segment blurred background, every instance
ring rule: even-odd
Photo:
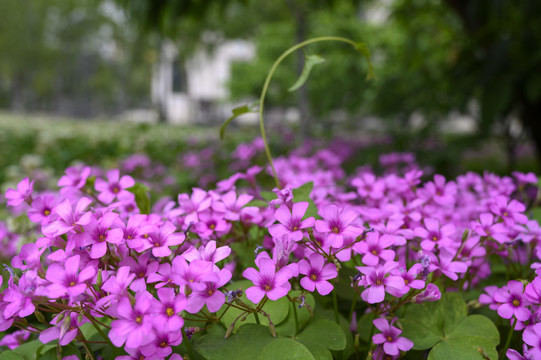
[[[115,166],[118,159],[140,152],[168,166],[184,166],[187,152],[217,141],[219,126],[229,117],[234,106],[253,103],[259,96],[266,75],[277,56],[294,44],[316,36],[335,35],[366,43],[370,50],[376,78],[367,81],[368,65],[364,58],[349,45],[327,42],[311,46],[287,58],[273,78],[266,103],[268,127],[276,152],[310,138],[344,137],[365,143],[359,161],[371,161],[384,151],[403,151],[415,153],[420,162],[430,164],[436,171],[452,176],[467,170],[509,172],[515,170],[538,172],[541,156],[541,2],[534,0],[295,0],[278,1],[231,0],[0,0],[0,182],[16,180],[33,169],[58,173],[76,161]],[[256,117],[248,114],[235,120],[228,132],[224,147],[233,152],[239,142],[251,140],[256,134]],[[318,54],[327,61],[315,66],[307,83],[295,92],[287,92],[302,71],[305,55]]]

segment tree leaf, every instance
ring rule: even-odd
[[[318,64],[325,62],[326,60],[318,55],[307,55],[305,58],[305,63],[301,74],[297,80],[297,81],[287,90],[291,92],[296,90],[303,86],[307,80],[313,67]]]
[[[331,350],[343,350],[346,346],[346,337],[343,330],[336,322],[322,318],[314,321],[308,324],[308,326],[296,337],[304,342],[319,344]]]
[[[135,185],[127,189],[127,190],[135,195],[135,200],[141,214],[150,214],[150,199],[148,193],[150,189],[145,185],[140,183],[136,183]]]
[[[254,112],[256,112],[257,108],[259,102],[256,102],[250,105],[244,105],[233,109],[232,111],[233,115],[229,117],[221,127],[220,130],[220,139],[224,139],[225,134],[225,130],[226,128],[232,120],[243,114]]]
[[[279,338],[267,344],[259,354],[256,359],[259,360],[293,359],[298,360],[315,360],[315,358],[309,350],[304,345],[299,342],[292,339],[286,338]],[[236,357],[239,358],[244,358],[242,357]]]

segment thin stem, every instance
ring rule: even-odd
[[[336,291],[332,291],[332,295],[334,312],[335,320],[338,325],[340,325],[339,318],[338,305],[337,300]]]
[[[516,324],[516,319],[513,319],[512,323],[511,324],[504,347],[500,350],[498,358],[500,359],[504,359],[504,357],[503,357],[507,350],[509,346],[514,330],[515,322]]]
[[[188,357],[193,360],[193,356],[192,345],[190,341],[187,336],[184,328],[181,328],[182,335],[185,340],[184,342],[186,345],[186,346],[188,353]]]
[[[90,357],[91,360],[95,360],[94,356],[93,356],[91,351],[88,347],[85,341],[82,342],[83,346],[87,352],[89,357]]]
[[[297,307],[295,302],[291,302],[291,303],[293,307],[294,316],[295,322],[295,327],[296,331],[295,332],[295,336],[299,333],[300,329],[300,326],[298,316]]]
[[[255,319],[257,324],[260,325],[260,321],[258,315],[258,313],[257,312],[253,312]]]
[[[91,321],[92,325],[95,327],[98,332],[104,339],[109,345],[109,346],[114,347],[114,346],[109,338],[103,331],[100,327],[95,318],[89,313],[85,310],[83,310],[83,312],[87,318]]]
[[[275,167],[273,162],[265,132],[263,117],[264,107],[264,101],[269,87],[270,81],[279,64],[290,54],[299,49],[313,43],[327,41],[335,41],[348,43],[358,50],[358,44],[351,40],[346,38],[334,36],[325,36],[311,39],[304,41],[293,46],[284,52],[273,64],[265,80],[259,102],[259,111],[260,131],[264,144],[266,156],[272,171],[277,188],[280,188],[280,185]],[[365,53],[366,58],[368,59],[368,57]]]

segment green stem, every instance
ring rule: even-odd
[[[91,321],[92,325],[95,327],[98,332],[104,339],[110,345],[108,346],[114,347],[114,346],[108,336],[106,335],[105,334],[96,321],[96,319],[85,310],[83,310],[83,312],[87,318]]]
[[[296,331],[295,332],[295,336],[299,333],[300,329],[300,325],[299,323],[298,316],[297,307],[295,302],[291,302],[293,309],[294,316],[295,322],[295,327]]]
[[[187,336],[184,328],[181,328],[181,330],[184,342],[186,345],[187,350],[189,359],[193,359],[194,358],[193,355],[192,345],[190,341]]]
[[[498,358],[500,359],[504,359],[504,356],[508,348],[511,341],[512,336],[514,331],[514,327],[516,322],[516,319],[514,319],[511,324],[510,330],[509,330],[506,341],[504,347],[500,350]]]
[[[348,317],[348,319],[350,322],[353,316],[353,312],[354,314],[357,298],[357,294],[355,293],[353,297],[352,303]]]
[[[261,137],[262,137],[264,143],[266,155],[273,174],[274,179],[277,187],[280,188],[280,185],[275,167],[273,162],[265,132],[263,117],[264,106],[264,102],[271,79],[278,66],[288,55],[301,48],[313,43],[327,41],[334,41],[347,43],[359,50],[359,44],[358,44],[351,40],[343,37],[331,36],[324,36],[311,39],[304,41],[293,46],[284,52],[273,64],[265,80],[259,102],[259,116]],[[367,58],[369,60],[368,54],[363,53]],[[369,63],[370,69],[372,65]]]
[[[338,305],[337,300],[336,291],[332,291],[332,295],[334,312],[335,320],[338,325],[340,325],[339,318]]]
[[[260,321],[258,315],[258,313],[257,312],[253,312],[255,319],[257,324],[260,325]]]

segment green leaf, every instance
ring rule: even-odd
[[[376,317],[376,315],[373,311],[369,313],[363,314],[363,315],[359,320],[357,324],[357,330],[359,334],[360,339],[365,342],[368,343],[370,342],[369,337],[370,339],[370,335],[373,325],[373,321]]]
[[[457,359],[466,360],[487,360],[483,355],[484,353],[489,359],[498,360],[498,355],[496,349],[495,344],[486,338],[475,336],[465,336],[440,342],[429,352],[428,360],[453,360]]]
[[[135,195],[135,200],[141,214],[150,214],[150,199],[148,195],[149,188],[145,185],[140,183],[136,183],[135,185],[127,189],[127,190]]]
[[[270,191],[261,191],[260,194],[262,198],[268,202],[277,198],[276,194],[274,192]]]
[[[194,350],[207,360],[236,359],[255,359],[266,345],[275,340],[270,334],[267,326],[252,324],[245,324],[239,328],[237,333],[226,339],[221,335],[206,335],[193,342]]]
[[[288,315],[290,303],[286,296],[275,301],[268,300],[262,308],[265,312],[269,314],[271,320],[275,326],[285,320]],[[226,312],[227,305],[224,305],[218,313],[219,317],[223,312],[224,314],[221,319],[221,321],[227,329],[243,311],[233,307],[229,307]],[[253,285],[251,281],[247,280],[241,280],[235,282],[228,286],[228,289],[240,289],[245,290]],[[243,323],[240,319],[235,323],[234,332],[242,325],[245,323],[256,323],[255,317],[253,314],[249,314]],[[253,303],[247,298],[244,292],[240,299],[245,303],[255,308],[256,304]],[[261,324],[267,326],[269,325],[268,319],[265,316],[257,314]]]
[[[229,117],[221,127],[220,130],[220,139],[224,139],[225,134],[225,130],[229,123],[237,117],[243,114],[249,113],[258,111],[257,110],[258,102],[256,102],[250,105],[244,105],[233,109],[232,111],[233,115]]]
[[[346,346],[346,337],[343,330],[336,322],[322,318],[309,323],[307,327],[296,337],[304,342],[309,342],[321,345],[332,350],[343,350]]]
[[[307,342],[301,339],[297,338],[296,340],[305,346],[317,360],[333,360],[333,358],[332,354],[330,350],[324,346],[311,342]]]
[[[317,208],[313,202],[310,197],[313,187],[313,182],[311,181],[297,188],[292,190],[293,194],[293,202],[300,202],[305,201],[309,203],[309,206],[305,214],[304,218],[313,217],[317,217]]]
[[[13,350],[14,351],[22,356],[23,358],[31,360],[36,358],[36,354],[38,354],[40,349],[45,345],[39,340],[34,340],[29,342],[28,342],[21,345]]]
[[[290,303],[289,306],[290,310],[288,315],[284,321],[276,326],[276,331],[279,336],[290,336],[292,337],[296,335],[295,317],[294,316],[293,306],[295,306],[297,311],[297,316],[299,324],[299,328],[301,331],[311,318],[311,314],[306,306],[299,308],[297,303]],[[310,293],[304,294],[305,300],[305,304],[311,308],[313,312],[316,305],[314,297]],[[293,298],[299,296],[301,292],[300,290],[293,290],[295,291],[290,291],[289,296]]]
[[[431,347],[451,333],[467,314],[467,308],[466,304],[459,294],[453,293],[446,293],[438,302],[429,302],[421,304],[411,304],[406,310],[404,318],[400,322],[403,327],[403,335],[414,342],[413,350],[420,350],[427,349]]]
[[[25,357],[11,350],[6,350],[8,351],[2,351],[0,354],[0,360],[25,360]]]
[[[477,315],[472,315],[465,318],[458,325],[447,337],[447,338],[451,339],[463,337],[474,336],[481,337],[491,341],[494,345],[498,345],[500,341],[500,337],[499,332],[497,328],[491,320],[484,316],[475,314]]]
[[[266,345],[256,358],[258,360],[269,360],[284,359],[307,360],[316,360],[312,354],[304,345],[299,342],[292,339],[286,338],[281,338],[273,341]],[[241,357],[236,357],[239,358],[245,358]]]
[[[317,55],[307,55],[305,58],[305,62],[304,67],[297,81],[287,90],[291,92],[296,90],[300,88],[307,80],[313,67],[318,64],[325,62],[325,59]]]

